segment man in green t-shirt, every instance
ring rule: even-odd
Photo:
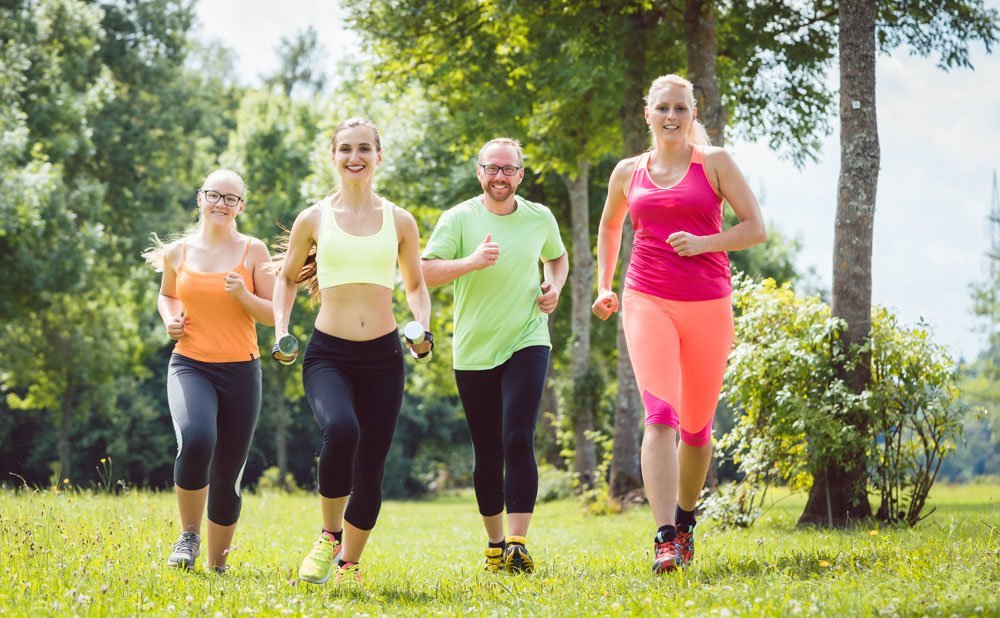
[[[453,353],[456,382],[472,438],[475,453],[474,484],[489,543],[485,551],[487,571],[532,571],[535,565],[524,545],[539,485],[533,445],[535,425],[547,371],[550,345],[547,320],[556,307],[570,267],[557,224],[549,209],[515,196],[524,174],[520,144],[511,138],[497,138],[484,145],[479,154],[476,172],[484,193],[443,212],[422,255],[422,267],[427,286],[436,287],[455,281]],[[510,535],[505,537],[503,515],[505,505]],[[538,277],[540,260],[545,279]]]

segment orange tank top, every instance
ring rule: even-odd
[[[185,334],[175,345],[174,352],[198,361],[214,363],[248,361],[259,357],[259,353],[254,319],[250,313],[237,299],[226,292],[224,280],[227,272],[215,273],[205,273],[192,270],[186,264],[186,241],[182,246],[181,262],[177,270],[176,281],[177,294],[183,305],[186,319]],[[240,263],[230,270],[242,276],[248,290],[254,293],[253,278],[245,264],[251,241],[248,237]]]

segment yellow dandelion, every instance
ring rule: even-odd
[[[819,566],[823,568],[828,568],[831,566],[830,563],[824,560],[820,560],[822,561],[819,561]]]
[[[873,537],[878,536],[879,532],[876,530],[871,530],[869,533],[869,535]]]
[[[70,482],[68,478],[64,478],[62,483],[68,485]]]

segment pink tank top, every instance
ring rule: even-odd
[[[731,294],[731,275],[728,256],[725,252],[713,252],[687,257],[679,256],[666,240],[674,232],[683,231],[700,236],[716,234],[722,231],[722,200],[706,176],[701,147],[695,145],[687,172],[675,186],[664,188],[654,185],[648,171],[649,152],[640,156],[632,176],[627,195],[628,208],[635,232],[631,258],[625,277],[625,287],[665,299],[685,301],[715,300]]]

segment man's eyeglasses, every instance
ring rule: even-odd
[[[487,175],[496,175],[497,173],[502,171],[503,175],[508,176],[514,176],[522,167],[512,165],[500,166],[489,164],[479,164],[479,165]]]
[[[225,206],[232,208],[238,206],[243,199],[242,197],[234,194],[222,194],[216,191],[208,190],[200,190],[201,193],[208,203],[215,204],[222,200]]]

